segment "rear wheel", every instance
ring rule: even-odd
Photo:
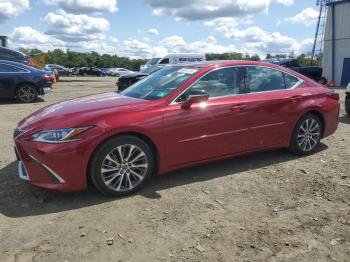
[[[290,151],[296,154],[301,155],[307,155],[313,153],[316,148],[319,145],[322,133],[322,124],[318,116],[311,113],[307,113],[299,120],[294,129],[291,140],[290,147]]]
[[[106,195],[117,196],[123,196],[128,195],[140,189],[152,174],[154,170],[154,156],[149,146],[142,140],[136,137],[127,135],[110,139],[103,144],[94,154],[90,163],[89,174],[92,181],[97,190]]]
[[[18,101],[24,103],[30,103],[35,102],[38,96],[38,93],[37,88],[34,87],[34,86],[26,84],[27,85],[23,85],[17,88],[16,95]]]
[[[349,117],[350,115],[350,96],[347,96],[345,100],[345,108],[346,112],[348,115]]]
[[[119,73],[116,73],[115,76],[118,77],[120,76]]]

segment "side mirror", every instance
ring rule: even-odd
[[[207,101],[209,98],[209,94],[204,91],[200,90],[192,90],[189,95],[186,101],[182,103],[181,108],[187,110],[191,108],[192,104],[203,102]]]

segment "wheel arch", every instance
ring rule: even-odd
[[[22,81],[24,82],[19,82],[16,86],[14,90],[14,95],[16,98],[18,89],[24,86],[27,86],[28,85],[33,87],[36,88],[36,89],[38,93],[39,96],[40,94],[38,86],[31,82],[27,81]]]
[[[155,167],[154,173],[158,173],[159,168],[160,164],[160,156],[158,148],[151,138],[148,136],[140,132],[130,131],[125,131],[127,132],[122,132],[115,134],[113,134],[102,140],[95,148],[92,152],[89,158],[88,164],[86,170],[86,180],[89,186],[90,184],[91,186],[91,179],[89,175],[89,172],[92,159],[96,151],[106,142],[111,139],[121,136],[133,136],[138,138],[144,141],[151,149],[155,157],[155,162],[154,169]]]

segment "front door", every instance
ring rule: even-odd
[[[223,156],[244,151],[247,138],[247,124],[246,113],[241,106],[239,94],[244,92],[244,84],[242,71],[240,67],[230,67],[224,68],[216,69],[208,73],[196,82],[184,93],[176,100],[165,109],[164,118],[165,127],[164,132],[167,157],[169,166],[174,166]],[[186,99],[191,90],[200,90],[209,93],[209,99],[206,103],[195,104],[189,109],[181,109],[181,103]]]

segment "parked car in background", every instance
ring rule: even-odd
[[[291,69],[310,78],[323,85],[327,85],[327,80],[326,78],[321,75],[323,75],[323,71],[322,67],[316,66],[301,67],[297,59],[291,58],[293,59],[271,59],[265,60],[265,61],[280,65]]]
[[[141,71],[146,68],[152,66],[156,65],[161,59],[162,58],[152,58],[150,59],[149,59],[147,63],[145,65],[141,65],[140,67],[140,71]]]
[[[17,98],[18,101],[25,103],[30,103],[35,101],[37,97],[44,94],[52,89],[53,77],[50,73],[45,71],[39,70],[33,67],[27,66],[21,63],[14,62],[5,60],[0,60],[0,98]]]
[[[349,83],[346,90],[346,94],[345,105],[346,112],[348,115],[349,117],[350,115],[350,83]]]
[[[55,71],[56,76],[56,80],[58,81],[60,76],[68,76],[72,75],[72,74],[71,70],[63,66],[55,64],[48,64],[44,67],[51,69],[54,73]]]
[[[84,67],[79,69],[79,73],[77,74],[84,76],[92,75],[93,76],[106,76],[106,73],[105,73],[100,69],[93,67]]]
[[[0,47],[0,60],[5,60],[12,61],[24,64],[30,66],[35,66],[35,65],[31,58],[27,55],[17,51],[3,47]]]
[[[106,75],[111,75],[111,69],[109,68],[100,68],[101,71]]]
[[[185,53],[180,53],[178,54],[169,54],[159,60],[157,64],[161,65],[174,64],[185,63],[202,62],[206,61],[206,57],[205,54],[201,54]]]
[[[122,76],[118,78],[117,84],[119,92],[124,90],[133,84],[159,70],[165,66],[163,65],[156,65],[149,67],[145,68],[139,72],[133,72]]]
[[[14,134],[15,148],[18,159],[18,170],[20,178],[34,185],[52,190],[67,191],[86,189],[89,180],[104,195],[123,196],[138,191],[154,173],[164,173],[184,167],[227,158],[252,152],[277,148],[288,148],[292,152],[299,155],[309,155],[317,150],[321,139],[334,133],[337,129],[340,103],[339,96],[335,91],[325,87],[296,72],[280,66],[266,63],[246,61],[215,61],[204,63],[167,66],[120,93],[112,92],[79,98],[45,107],[19,122]]]
[[[135,72],[127,69],[121,68],[111,68],[110,71],[110,75],[113,76],[119,77],[122,76],[133,73]]]

